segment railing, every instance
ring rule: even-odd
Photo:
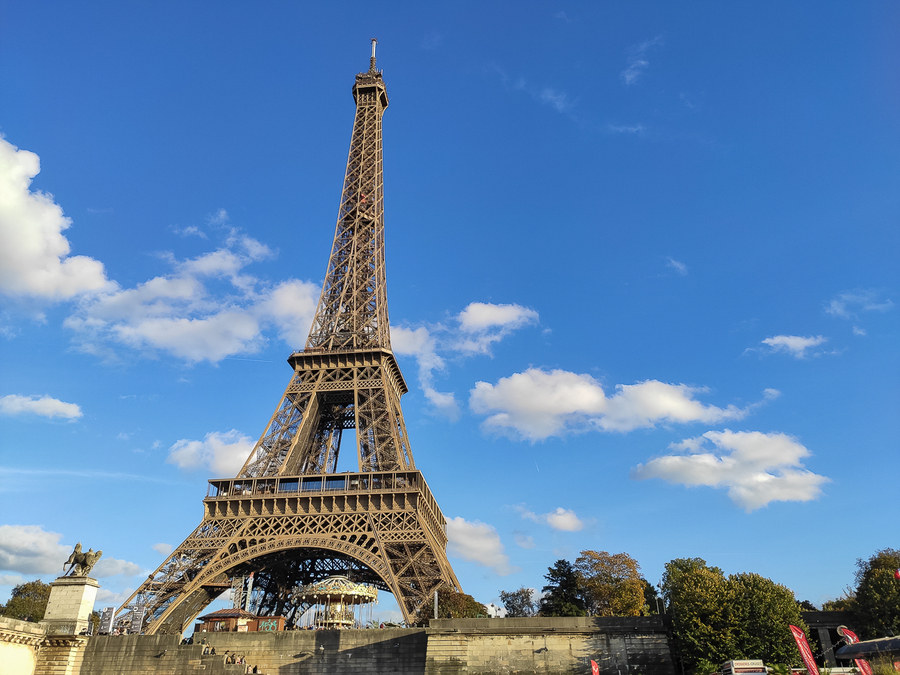
[[[223,499],[250,496],[293,496],[297,495],[371,492],[404,490],[408,489],[421,491],[430,499],[430,493],[424,480],[418,471],[410,472],[375,472],[273,477],[263,478],[239,478],[223,480],[214,479],[209,481],[207,499]]]

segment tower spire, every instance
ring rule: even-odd
[[[376,52],[377,38],[371,38],[371,53],[370,62],[369,73],[376,73]]]

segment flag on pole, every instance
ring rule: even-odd
[[[789,627],[799,650],[803,661],[809,675],[819,675],[818,667],[814,660],[813,655],[803,630],[790,624]]]
[[[842,625],[838,627],[837,632],[846,639],[847,644],[853,644],[859,642],[858,636],[852,631],[845,626]],[[856,665],[862,675],[874,675],[870,663],[865,659],[853,659]]]

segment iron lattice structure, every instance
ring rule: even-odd
[[[337,225],[321,296],[305,349],[289,356],[294,375],[262,436],[235,479],[211,480],[202,522],[119,609],[120,615],[142,606],[149,616],[144,633],[180,633],[219,595],[232,587],[232,578],[254,573],[251,608],[259,614],[298,618],[307,607],[291,600],[292,589],[338,573],[393,593],[408,622],[422,603],[440,586],[461,587],[446,557],[446,521],[420,472],[416,471],[399,402],[407,387],[391,350],[385,276],[382,152],[382,117],[389,101],[381,73],[375,69],[374,39],[370,69],[357,75],[353,89],[356,111]],[[343,430],[355,430],[359,472],[336,473]]]

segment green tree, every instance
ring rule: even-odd
[[[593,616],[639,616],[644,603],[644,588],[638,562],[626,553],[610,554],[604,551],[583,550],[575,562],[574,568],[580,576],[585,599]]]
[[[703,660],[713,663],[721,663],[735,657],[732,624],[732,606],[731,589],[721,569],[708,567],[703,559],[697,558],[675,559],[666,565],[662,586],[665,599],[672,615],[675,648],[685,668],[694,671]]]
[[[832,600],[823,602],[822,607],[822,611],[843,611],[856,612],[857,606],[855,591],[846,588],[842,597]]]
[[[0,610],[0,614],[13,618],[37,622],[43,619],[50,594],[51,586],[39,580],[19,584],[13,588],[10,599]]]
[[[585,604],[582,594],[580,579],[578,573],[568,561],[560,558],[549,568],[545,578],[549,584],[543,587],[544,596],[541,601],[539,613],[542,616],[552,617],[573,616],[586,616]]]
[[[799,665],[799,653],[788,626],[795,625],[808,632],[808,628],[801,618],[799,605],[790,589],[758,574],[742,573],[729,576],[728,581],[733,605],[731,616],[735,655],[731,658],[744,658],[761,659],[767,663],[781,663]]]
[[[676,649],[685,667],[699,672],[704,662],[719,663],[732,659],[753,658],[772,663],[799,665],[800,657],[788,628],[792,624],[809,631],[800,616],[799,605],[789,589],[757,574],[743,573],[726,577],[720,569],[708,567],[701,558],[675,560],[667,564],[663,582],[663,590],[672,613]]]
[[[800,611],[818,611],[818,609],[811,601],[807,600],[801,600],[798,604]]]
[[[656,615],[663,611],[662,603],[656,588],[647,579],[642,578],[644,602],[644,607],[642,611],[646,615]]]
[[[538,604],[534,598],[534,589],[526,588],[524,586],[515,591],[508,592],[504,591],[500,591],[500,599],[507,611],[507,617],[533,617],[537,612],[538,608]]]
[[[900,569],[900,549],[885,548],[876,552],[866,560],[858,559],[856,563],[856,616],[863,639],[873,639],[893,634],[900,634],[900,581],[894,577],[895,570]]]
[[[483,604],[476,601],[472,596],[459,592],[445,586],[438,589],[438,618],[442,619],[455,618],[475,618],[479,616],[487,616],[487,609]],[[432,593],[429,598],[419,609],[414,620],[416,625],[427,625],[428,621],[434,617],[434,598]]]

